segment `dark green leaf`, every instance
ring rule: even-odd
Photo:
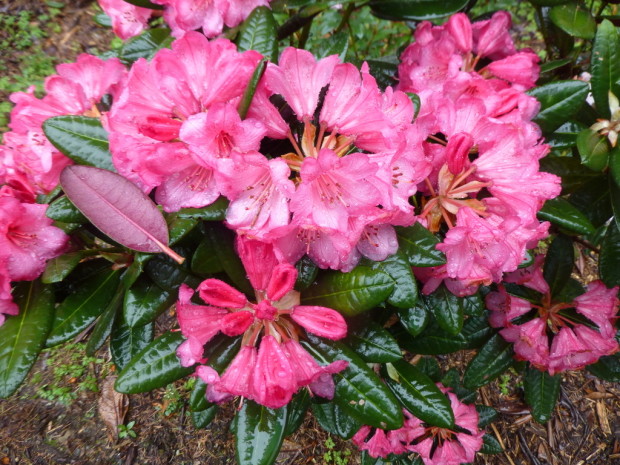
[[[267,64],[267,60],[266,58],[259,62],[259,63],[255,69],[249,82],[246,88],[239,104],[238,111],[239,115],[244,120],[252,102],[254,96],[259,82],[266,69]]]
[[[582,164],[594,171],[602,171],[607,167],[609,154],[609,146],[606,137],[600,135],[596,132],[588,128],[586,128],[579,133],[576,140],[577,149],[580,155]]]
[[[611,175],[609,177],[609,188],[611,201],[612,209],[614,213],[614,220],[617,227],[620,227],[620,187],[613,179]]]
[[[435,382],[438,382],[442,376],[442,372],[440,367],[435,357],[424,356],[426,357],[421,357],[417,364],[414,366],[424,373]]]
[[[499,454],[503,452],[503,448],[502,447],[495,437],[489,434],[485,434],[483,437],[483,444],[480,453],[487,454]]]
[[[414,336],[418,336],[422,332],[429,322],[430,316],[423,301],[419,301],[415,307],[407,309],[398,309],[398,313],[401,323],[410,334]]]
[[[581,234],[586,235],[594,232],[595,228],[586,216],[570,203],[561,197],[557,197],[546,201],[543,207],[537,215],[540,220],[549,221],[567,230]]]
[[[301,426],[305,418],[311,402],[309,393],[307,389],[302,389],[296,394],[288,405],[288,414],[285,431],[284,433],[285,437],[289,436],[296,432]]]
[[[327,402],[312,404],[312,409],[314,416],[324,430],[328,432],[339,436],[345,439],[350,439],[364,424],[346,412],[337,404],[333,402]]]
[[[534,121],[540,125],[543,132],[547,133],[555,130],[578,111],[587,96],[590,88],[586,82],[573,80],[568,81],[558,81],[541,86],[528,91],[528,94],[536,98],[541,104],[541,109]]]
[[[421,420],[431,425],[443,428],[452,428],[454,424],[454,414],[449,400],[426,374],[404,360],[388,363],[383,373],[383,378],[390,389],[404,406],[408,410]]]
[[[321,40],[317,45],[317,49],[313,52],[317,58],[323,58],[332,55],[338,55],[341,61],[345,62],[348,49],[348,43],[349,35],[345,32],[339,32]]]
[[[120,318],[116,323],[111,336],[110,347],[112,358],[119,371],[123,370],[136,355],[152,342],[154,334],[154,327],[153,323],[148,323],[142,326],[137,326],[131,327]]]
[[[472,389],[476,389],[487,384],[505,371],[512,365],[514,352],[510,343],[506,342],[501,335],[495,334],[478,352],[468,365],[463,378],[463,384],[465,388]]]
[[[572,149],[576,142],[577,136],[585,127],[584,125],[576,122],[569,121],[563,124],[555,131],[551,134],[547,136],[545,142],[557,151],[568,149]]]
[[[591,222],[595,227],[599,227],[606,223],[613,214],[610,197],[609,184],[606,176],[599,175],[590,179],[589,181],[580,187],[567,199],[580,210]]]
[[[543,271],[543,275],[550,287],[552,297],[559,293],[566,284],[572,272],[574,257],[574,253],[572,240],[566,236],[559,234],[551,243],[547,251]]]
[[[620,382],[620,353],[613,354],[615,355],[601,357],[597,363],[587,366],[587,370],[591,373],[600,378],[607,381],[616,383]]]
[[[197,377],[194,387],[190,395],[189,407],[191,411],[202,411],[208,409],[212,404],[206,400],[206,394],[207,384],[199,377]]]
[[[309,287],[315,280],[318,273],[318,268],[314,262],[307,256],[303,256],[295,265],[298,273],[297,278],[295,285],[295,290],[299,291],[303,291]]]
[[[211,241],[216,254],[226,273],[234,283],[235,287],[248,295],[253,295],[254,291],[248,279],[242,263],[234,248],[234,244],[235,234],[222,225],[216,224],[209,224],[206,230],[206,235]]]
[[[456,335],[461,331],[464,321],[464,309],[462,300],[457,297],[448,290],[446,286],[442,285],[434,292],[424,298],[427,308],[431,310],[436,320],[440,327],[451,334]]]
[[[113,164],[108,142],[108,133],[102,126],[99,119],[82,116],[58,116],[47,119],[43,124],[43,129],[47,138],[57,149],[80,165],[93,166],[111,171],[115,171]]]
[[[411,227],[403,228],[397,228],[398,239],[400,247],[400,251],[406,256],[411,266],[422,267],[440,266],[446,263],[445,255],[434,247],[440,242],[429,230],[423,227],[419,222]]]
[[[104,343],[111,333],[117,315],[122,303],[124,295],[124,287],[122,283],[119,283],[112,299],[103,313],[99,318],[88,340],[86,347],[86,354],[92,356]]]
[[[362,359],[343,343],[323,340],[309,334],[310,343],[302,343],[315,359],[325,364],[331,363],[337,360],[344,360],[348,362],[348,367],[339,373],[333,375],[336,386],[334,400],[339,406],[365,424],[384,429],[396,429],[402,426],[403,419],[401,408],[397,400],[381,381],[374,371],[370,369]]]
[[[220,196],[216,201],[206,207],[198,208],[184,208],[178,211],[177,214],[179,218],[191,218],[206,221],[224,221],[229,202],[224,196]]]
[[[118,392],[130,394],[149,391],[164,386],[193,372],[195,367],[182,367],[176,354],[176,350],[184,339],[180,332],[168,332],[152,342],[133,358],[121,372],[115,384],[115,388]]]
[[[478,426],[479,428],[483,428],[488,425],[492,423],[496,419],[498,415],[497,411],[493,408],[489,406],[485,405],[476,405],[476,409],[479,415]]]
[[[591,65],[590,69],[591,77],[592,94],[598,114],[604,118],[609,118],[611,115],[609,107],[609,91],[613,92],[616,96],[620,96],[618,82],[620,79],[620,53],[618,39],[618,34],[614,25],[609,20],[603,20],[598,27],[592,51]]]
[[[541,170],[558,175],[562,180],[562,192],[566,194],[574,192],[592,180],[600,177],[598,173],[590,170],[584,170],[579,159],[572,157],[562,157],[548,156],[540,160]]]
[[[88,222],[87,218],[75,206],[66,196],[62,196],[51,203],[46,211],[46,216],[56,221],[67,223],[71,223],[84,224]]]
[[[186,237],[189,233],[193,231],[199,223],[198,218],[181,218],[175,213],[166,216],[168,217],[166,218],[169,230],[169,245],[174,245]]]
[[[472,295],[460,298],[459,299],[463,308],[464,314],[468,316],[483,316],[485,309],[485,304],[479,292]]]
[[[350,330],[345,341],[347,345],[355,351],[366,362],[382,363],[399,360],[402,356],[400,349],[396,340],[392,337],[388,331],[378,324],[372,321],[369,321],[358,329]]]
[[[620,187],[620,145],[611,150],[609,158],[609,169],[611,180],[615,182],[616,186]]]
[[[439,2],[432,0],[371,0],[370,5],[372,13],[381,18],[399,21],[403,20],[414,21],[428,20],[442,18],[460,11],[464,9],[468,4],[468,0],[446,0]]]
[[[255,8],[242,24],[237,39],[237,46],[240,51],[255,50],[259,52],[272,62],[276,62],[278,58],[277,24],[270,9],[262,5],[261,7]]]
[[[109,270],[99,274],[90,279],[69,296],[58,306],[52,329],[50,333],[46,345],[50,347],[66,341],[75,336],[88,327],[108,306],[113,298],[120,279],[120,270]]]
[[[540,73],[546,73],[557,69],[567,65],[567,64],[571,63],[571,59],[566,58],[543,63],[540,67]]]
[[[440,381],[445,387],[451,388],[451,389],[461,402],[468,403],[472,403],[476,400],[477,396],[477,391],[467,389],[463,387],[460,381],[460,377],[459,373],[456,368],[452,368],[448,370]]]
[[[620,284],[620,232],[616,222],[611,222],[603,239],[599,259],[599,273],[602,280],[606,286],[610,288]]]
[[[140,58],[144,58],[149,60],[154,56],[156,52],[163,48],[169,47],[173,40],[170,34],[170,30],[165,28],[154,28],[146,31],[138,36],[127,41],[121,49],[119,57],[124,63],[131,64]]]
[[[214,245],[210,238],[204,238],[199,244],[191,260],[191,268],[192,272],[202,275],[208,275],[218,273],[223,271],[223,266],[219,259],[217,254],[214,249]]]
[[[198,429],[206,428],[212,421],[217,413],[219,409],[217,405],[212,405],[206,409],[199,411],[192,411],[191,415],[194,426]]]
[[[18,283],[13,292],[13,297],[20,310],[18,315],[8,317],[0,328],[0,398],[5,398],[14,393],[26,377],[43,347],[52,325],[54,310],[54,296],[51,286],[43,285],[39,280]]]
[[[66,278],[75,268],[85,256],[84,252],[80,251],[76,252],[71,252],[54,258],[48,261],[44,272],[41,278],[43,283],[47,283],[47,284],[59,282]]]
[[[302,304],[307,305],[317,305],[335,309],[347,316],[353,316],[372,309],[382,302],[391,294],[394,287],[394,280],[384,272],[376,271],[369,267],[359,266],[347,273],[331,271],[321,274],[315,284],[306,290],[302,297]]]
[[[572,36],[586,39],[590,39],[594,38],[596,31],[596,23],[591,13],[584,6],[574,2],[570,2],[566,4],[553,7],[549,13],[550,18],[553,23],[561,29]]]
[[[155,4],[153,3],[148,0],[123,0],[129,3],[140,7],[158,10],[162,10],[164,7],[161,5]]]
[[[235,426],[236,459],[239,465],[271,465],[277,457],[283,441],[287,417],[287,406],[273,410],[246,399],[241,409],[234,418]]]
[[[396,78],[399,61],[398,57],[394,56],[387,56],[379,58],[365,60],[368,64],[371,75],[376,79],[378,84],[381,89],[384,89],[389,86],[393,86],[397,83]]]
[[[384,260],[380,262],[375,262],[372,266],[373,269],[380,270],[384,272],[394,280],[394,289],[387,299],[387,303],[395,307],[404,309],[413,307],[417,300],[417,285],[407,258],[400,252],[388,257]]]
[[[552,376],[545,372],[540,371],[529,365],[524,374],[524,383],[525,401],[531,406],[533,418],[540,423],[546,423],[551,417],[559,395],[561,379],[559,375]]]
[[[146,274],[150,277],[153,282],[163,289],[176,294],[180,285],[190,279],[190,275],[186,267],[187,264],[180,265],[168,257],[162,254],[158,254],[149,260],[145,267]],[[175,251],[180,252],[182,256],[189,256],[190,251],[176,246]]]
[[[137,281],[126,293],[124,300],[123,309],[124,320],[129,328],[142,326],[153,321],[162,313],[173,305],[177,298],[177,293],[163,290],[149,279],[145,277],[141,277]]]

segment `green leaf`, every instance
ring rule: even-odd
[[[198,429],[206,428],[212,421],[215,417],[219,409],[218,405],[212,405],[206,409],[199,411],[191,411],[191,417],[195,427]]]
[[[199,244],[191,260],[191,268],[192,272],[202,275],[208,275],[218,273],[223,271],[223,267],[214,249],[213,244],[210,238],[204,238]]]
[[[586,368],[589,372],[602,379],[607,381],[616,383],[620,382],[620,353],[609,356],[604,356],[599,359],[599,361],[594,364],[588,365]]]
[[[588,218],[569,202],[560,197],[546,201],[543,207],[537,214],[539,220],[548,221],[561,227],[566,230],[585,235],[590,234],[596,230]]]
[[[562,125],[551,134],[548,135],[545,142],[550,145],[552,149],[558,151],[572,148],[576,143],[577,136],[585,127],[583,124],[571,121],[568,121]]]
[[[166,219],[169,231],[169,245],[175,245],[183,239],[199,225],[199,220],[195,218],[181,218],[175,213],[171,214],[167,215]]]
[[[571,2],[566,4],[553,7],[549,13],[549,16],[552,22],[561,29],[572,36],[586,39],[590,39],[594,38],[596,31],[596,23],[591,13],[584,6],[575,2]]]
[[[548,156],[539,161],[541,170],[558,175],[562,180],[562,190],[563,194],[568,194],[576,191],[594,179],[600,177],[599,173],[589,170],[584,170],[579,159],[572,157],[564,157]],[[574,145],[574,142],[569,145]]]
[[[84,283],[73,293],[68,296],[57,308],[53,326],[46,344],[50,347],[66,341],[75,336],[88,327],[108,306],[114,297],[120,278],[120,270],[108,270],[93,277]]]
[[[464,321],[464,309],[462,300],[457,297],[448,290],[445,285],[441,285],[435,292],[424,298],[427,308],[431,310],[436,320],[440,327],[451,334],[456,335],[461,331]]]
[[[396,228],[400,247],[399,249],[408,260],[411,266],[424,267],[439,266],[446,263],[445,255],[434,247],[440,242],[429,230],[423,227],[419,222],[410,227],[404,228],[400,227]]]
[[[147,275],[156,284],[161,288],[169,292],[176,294],[180,285],[190,279],[190,275],[187,269],[186,264],[180,265],[169,257],[162,254],[158,254],[150,259],[144,267]],[[182,256],[189,256],[189,251],[184,250],[176,245],[175,251],[180,252]]]
[[[543,372],[528,365],[524,375],[524,385],[525,399],[527,403],[531,408],[532,415],[537,422],[544,423],[548,421],[551,417],[559,395],[561,379],[560,375],[551,376],[548,372]]]
[[[97,322],[92,332],[89,337],[86,347],[86,354],[92,356],[105,342],[108,337],[111,333],[118,311],[121,306],[124,295],[124,287],[121,281],[119,282],[113,298],[97,321]]]
[[[616,146],[618,147],[612,149],[610,153],[609,160],[609,169],[611,180],[615,182],[616,186],[620,187],[620,146]]]
[[[273,410],[246,399],[241,409],[234,418],[235,426],[236,459],[239,465],[271,465],[277,457],[283,442],[288,410],[286,406]]]
[[[345,32],[339,32],[321,40],[317,45],[317,49],[313,51],[317,58],[323,58],[332,55],[338,55],[341,61],[345,62],[348,50],[349,42],[349,35]]]
[[[614,214],[614,220],[617,227],[620,227],[620,186],[613,180],[612,176],[609,176],[609,187],[611,203]]]
[[[400,252],[388,257],[384,260],[380,262],[374,262],[372,268],[384,272],[394,280],[394,289],[387,299],[387,303],[398,308],[409,308],[415,305],[418,296],[417,285],[407,258]]]
[[[440,367],[437,361],[434,357],[425,356],[420,358],[418,362],[415,366],[435,382],[438,382],[442,376],[442,372]]]
[[[267,59],[263,59],[256,67],[239,103],[238,112],[241,118],[245,119],[248,111],[252,102],[254,96],[256,92],[257,87],[266,69],[267,65]]]
[[[481,296],[479,291],[474,294],[465,297],[459,298],[463,309],[464,314],[468,316],[483,316],[485,311],[485,304]]]
[[[477,392],[474,390],[470,390],[463,387],[461,383],[460,378],[459,372],[454,368],[450,368],[445,374],[439,382],[445,386],[451,389],[461,402],[468,403],[472,403],[476,400],[477,396]]]
[[[303,256],[295,265],[298,273],[296,281],[294,288],[298,291],[303,291],[309,287],[315,280],[317,276],[319,269],[313,261],[307,256]]]
[[[417,336],[422,332],[429,322],[430,316],[423,302],[419,301],[416,306],[408,309],[398,309],[398,313],[401,323],[408,332],[413,336]]]
[[[613,214],[611,203],[608,180],[606,175],[599,175],[592,178],[573,193],[568,200],[580,210],[592,223],[597,228],[603,225]]]
[[[393,86],[397,83],[396,76],[399,62],[399,58],[395,56],[387,56],[379,58],[365,60],[368,64],[371,75],[376,79],[378,84],[381,89],[384,89],[389,86]]]
[[[88,220],[66,196],[62,196],[50,204],[46,211],[46,216],[56,221],[67,223],[71,223],[84,224],[88,222]]]
[[[609,146],[606,137],[600,135],[596,132],[588,128],[586,128],[579,133],[576,140],[577,149],[580,155],[582,164],[594,171],[602,171],[607,167],[609,155]]]
[[[125,64],[131,64],[140,58],[144,58],[150,60],[160,49],[169,47],[173,40],[170,34],[170,30],[166,28],[154,28],[146,31],[138,36],[132,38],[125,43],[120,52],[119,57]]]
[[[449,400],[426,374],[404,360],[400,360],[395,362],[387,364],[383,374],[383,378],[388,386],[405,408],[421,420],[431,425],[443,428],[452,428],[454,424],[454,414]]]
[[[485,405],[476,405],[476,409],[479,417],[478,426],[480,429],[492,423],[498,416],[497,411],[493,408],[489,406]]]
[[[148,0],[123,0],[133,5],[145,8],[160,10],[164,9],[165,8],[161,5],[155,4],[153,3]]]
[[[167,332],[152,342],[136,355],[120,373],[114,388],[119,392],[129,394],[149,391],[164,386],[193,372],[195,367],[182,367],[175,351],[184,339],[180,332]]]
[[[289,436],[296,432],[301,427],[311,403],[309,391],[306,389],[302,389],[296,394],[288,405],[288,415],[286,424],[286,428],[284,433],[285,437]]]
[[[43,129],[47,138],[57,149],[80,165],[93,166],[111,171],[115,171],[113,164],[108,142],[108,133],[102,126],[99,119],[82,116],[58,116],[47,119],[43,124]]]
[[[41,278],[43,283],[49,284],[52,283],[60,282],[69,275],[86,255],[81,251],[76,252],[70,252],[52,259],[47,262],[45,270]]]
[[[513,362],[513,357],[514,353],[511,344],[505,341],[501,335],[495,334],[480,350],[468,365],[463,378],[463,384],[465,388],[472,389],[476,389],[487,384],[509,368]]]
[[[0,328],[0,398],[6,398],[15,392],[23,381],[43,348],[48,334],[52,325],[54,310],[54,298],[52,288],[36,280],[16,284],[13,293],[14,302],[19,306],[19,315],[8,317]]]
[[[359,266],[347,273],[329,271],[320,275],[316,283],[305,291],[302,297],[302,304],[307,305],[317,305],[335,309],[347,316],[353,316],[373,308],[389,297],[394,288],[394,280],[388,275],[381,271],[377,271],[365,266]]]
[[[403,20],[414,21],[431,20],[446,17],[462,10],[468,5],[468,0],[446,0],[439,2],[432,0],[371,0],[370,5],[372,13],[381,18],[399,21]]]
[[[222,225],[216,224],[209,224],[206,230],[206,236],[211,240],[212,246],[216,254],[226,273],[233,282],[235,287],[248,295],[253,295],[254,291],[248,279],[243,265],[234,248],[234,244],[235,234]]]
[[[385,328],[372,321],[367,321],[358,328],[353,330],[350,329],[345,342],[353,350],[366,362],[383,363],[399,360],[402,356],[400,349],[396,341]]]
[[[364,424],[347,413],[337,404],[333,402],[327,402],[325,403],[318,403],[312,404],[312,409],[314,416],[322,428],[331,434],[337,435],[345,439],[350,439]]]
[[[499,454],[504,451],[501,445],[495,437],[487,433],[483,437],[483,444],[481,450],[478,452],[485,454]]]
[[[556,236],[548,248],[543,269],[543,275],[549,286],[552,297],[559,293],[568,281],[572,272],[574,259],[574,253],[572,240],[568,237],[560,234]]]
[[[236,41],[239,51],[256,50],[272,62],[277,62],[278,57],[277,24],[270,9],[264,6],[261,6],[254,9],[241,25],[240,31]]]
[[[567,81],[558,81],[535,88],[526,93],[536,98],[541,104],[541,109],[534,120],[541,128],[546,133],[550,133],[559,127],[567,120],[575,115],[585,100],[589,92],[589,88],[588,83],[582,81],[571,80]]]
[[[384,429],[396,429],[402,426],[403,418],[400,406],[393,394],[386,387],[374,371],[370,369],[362,359],[343,343],[323,340],[309,334],[309,342],[301,342],[314,358],[324,364],[328,364],[338,360],[348,361],[348,366],[342,371],[333,375],[336,386],[334,401],[344,410],[364,424]]]
[[[620,80],[620,52],[616,27],[609,20],[603,20],[599,25],[597,30],[592,52],[590,72],[592,76],[591,79],[592,94],[598,114],[602,117],[608,119],[611,115],[609,107],[609,91],[620,97],[618,80]]]
[[[148,323],[142,326],[137,326],[131,327],[124,321],[120,318],[113,329],[110,342],[110,349],[113,360],[119,371],[124,369],[135,356],[139,353],[153,341],[154,331],[154,327],[153,323]]]
[[[207,384],[199,377],[197,377],[194,387],[190,395],[189,407],[191,411],[202,411],[208,409],[212,404],[206,400],[206,392]]]
[[[620,284],[620,232],[616,222],[611,222],[608,227],[602,242],[599,258],[599,273],[602,281],[610,288]]]
[[[162,313],[173,305],[177,298],[177,293],[163,290],[149,279],[145,277],[140,277],[134,285],[126,292],[124,300],[123,309],[124,320],[129,328],[142,326],[154,320]]]
[[[177,214],[179,218],[191,218],[206,221],[224,221],[229,202],[224,196],[220,196],[216,201],[209,205],[201,208],[184,208],[178,211]]]

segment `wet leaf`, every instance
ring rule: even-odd
[[[619,93],[620,89],[618,82],[620,79],[620,46],[618,42],[618,34],[615,26],[608,20],[603,20],[599,25],[597,29],[592,52],[590,72],[592,76],[591,80],[592,92],[597,112],[602,118],[609,118],[611,115],[609,107],[609,91],[613,92],[618,97],[620,97]]]
[[[495,334],[478,352],[468,365],[463,378],[463,384],[465,388],[472,389],[477,389],[487,384],[504,372],[512,365],[514,352],[511,344],[505,341],[499,334]]]
[[[411,266],[422,267],[440,266],[446,263],[445,255],[434,247],[440,242],[429,230],[423,227],[419,222],[412,226],[405,228],[396,228],[400,247],[398,248],[407,258]]]
[[[546,134],[552,132],[577,113],[587,96],[589,91],[589,85],[585,82],[573,80],[567,81],[559,81],[543,85],[528,91],[528,94],[536,98],[541,104],[541,109],[534,120]]]
[[[570,202],[560,197],[546,201],[543,207],[537,215],[540,220],[549,221],[569,231],[585,235],[592,233],[595,229],[589,219],[574,206]]]

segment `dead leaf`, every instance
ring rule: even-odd
[[[601,428],[605,435],[611,435],[611,429],[610,427],[607,413],[607,409],[605,405],[602,401],[598,401],[596,405],[596,410]]]
[[[128,408],[128,397],[124,394],[119,393],[114,390],[114,384],[116,380],[117,376],[108,376],[103,382],[100,387],[101,393],[98,402],[98,411],[107,428],[108,436],[111,442],[116,442],[118,438],[118,426],[123,424]]]

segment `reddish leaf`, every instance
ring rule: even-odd
[[[125,416],[127,412],[129,403],[128,398],[125,394],[118,393],[114,389],[114,384],[116,380],[117,376],[108,376],[103,382],[101,386],[101,394],[98,400],[98,411],[107,428],[108,436],[111,442],[116,442],[119,430],[119,425],[123,424]]]
[[[65,168],[60,177],[60,183],[66,195],[73,203],[91,222],[95,226],[114,240],[127,247],[142,252],[164,252],[180,263],[185,260],[168,247],[168,231],[166,222],[156,205],[135,185],[118,174],[106,170],[87,166],[73,165]]]

